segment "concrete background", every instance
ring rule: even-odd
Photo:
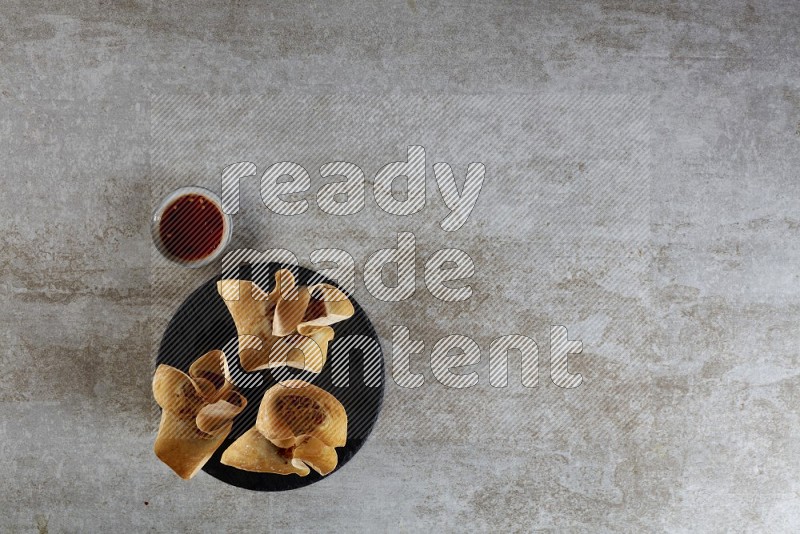
[[[3,281],[0,443],[0,530],[14,532],[174,531],[471,529],[610,531],[793,531],[800,523],[800,422],[798,414],[798,306],[800,117],[800,5],[795,2],[738,2],[438,3],[272,6],[243,2],[228,5],[83,2],[40,3],[4,1],[0,13],[0,129],[3,141]],[[481,330],[472,312],[453,318],[453,334],[478,328],[479,336],[531,330],[538,341],[550,319],[562,322],[586,342],[587,356],[577,361],[588,380],[620,376],[617,389],[582,386],[573,397],[545,383],[526,398],[528,410],[505,406],[485,389],[404,396],[396,387],[373,437],[345,469],[317,485],[287,494],[256,494],[226,486],[202,474],[187,484],[174,478],[152,457],[153,413],[150,385],[152,339],[159,336],[152,319],[151,245],[147,222],[153,203],[151,109],[154,95],[195,94],[394,94],[400,99],[430,95],[477,95],[489,100],[511,94],[570,95],[562,113],[570,114],[592,95],[626,95],[648,102],[647,220],[630,223],[646,230],[642,259],[629,258],[627,285],[606,283],[602,263],[582,262],[536,285],[549,303],[585,291],[602,297],[605,320],[592,305],[550,307],[525,324],[495,318]],[[400,429],[397,409],[414,405],[442,416],[443,424]],[[509,204],[520,215],[525,205],[495,187],[482,221]],[[440,322],[427,329],[424,315],[408,325],[423,332],[428,347],[447,330]],[[579,422],[599,421],[598,425],[566,425],[548,414],[566,406]],[[459,234],[466,248],[495,234],[465,227]],[[362,299],[374,322],[384,325],[391,308]],[[483,259],[476,278],[491,292],[493,258]],[[491,422],[501,416],[515,424],[483,435],[474,421]],[[442,231],[417,234],[430,248],[442,245]],[[472,416],[474,423],[440,429],[451,415]],[[536,238],[531,225],[522,225],[518,242]],[[266,153],[254,156],[259,167],[281,158]],[[391,161],[396,144],[371,163]],[[525,251],[500,266],[518,268]],[[423,300],[404,313],[419,315]]]

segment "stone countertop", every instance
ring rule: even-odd
[[[691,531],[795,530],[800,523],[800,430],[798,369],[800,181],[800,3],[789,1],[539,3],[535,8],[516,2],[351,4],[266,7],[260,3],[166,5],[159,2],[8,2],[0,15],[0,125],[5,186],[0,201],[8,223],[2,235],[4,300],[0,434],[0,531],[95,532],[122,525],[133,531],[279,530],[466,530]],[[437,196],[412,225],[424,257],[442,246],[459,246],[475,257],[476,298],[443,316],[426,296],[399,308],[359,295],[389,352],[392,313],[430,348],[442,335],[471,333],[484,351],[496,334],[527,333],[544,342],[549,324],[564,324],[583,341],[586,354],[573,360],[588,382],[570,394],[554,387],[544,372],[538,390],[511,387],[505,397],[488,387],[485,359],[479,368],[482,384],[465,391],[426,389],[411,393],[389,383],[380,424],[358,455],[331,478],[296,492],[265,495],[232,488],[202,473],[187,484],[173,476],[152,454],[155,412],[150,389],[153,341],[161,336],[153,289],[159,285],[148,221],[155,202],[171,186],[160,173],[172,170],[152,123],[164,99],[222,101],[233,106],[241,98],[358,99],[412,103],[471,102],[465,109],[545,124],[547,110],[558,110],[552,138],[603,146],[581,106],[601,110],[620,95],[628,100],[603,131],[647,152],[646,165],[620,183],[601,219],[553,217],[562,233],[533,223],[547,199],[530,182],[512,181],[517,191],[488,183],[471,222],[450,237],[435,226],[446,212]],[[337,236],[361,266],[368,252],[388,245],[402,225],[380,217],[370,196],[359,218],[318,231],[318,211],[285,233],[302,258]],[[551,191],[567,191],[585,206],[598,206],[604,190],[579,188],[581,175],[624,164],[588,149],[574,163],[570,155],[552,153]],[[400,159],[407,137],[388,135],[369,155],[344,142],[371,178],[379,163]],[[462,170],[470,154],[430,125],[419,131],[412,120],[405,125]],[[310,144],[293,154],[251,150],[258,167],[295,156],[316,172],[320,148]],[[274,227],[249,211],[236,245],[263,246],[257,235]],[[169,178],[186,186],[186,176],[233,162],[224,151]],[[213,274],[212,270],[187,275],[174,298]],[[520,113],[492,112],[493,104],[534,101]],[[505,275],[540,299],[507,290]],[[207,146],[193,143],[184,154],[201,154]],[[489,162],[498,152],[476,143]],[[540,260],[540,250],[552,251],[553,263]],[[216,183],[210,171],[193,181]],[[531,313],[501,316],[508,307]],[[497,128],[499,140],[517,130]]]

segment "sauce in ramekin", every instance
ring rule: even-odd
[[[225,228],[223,215],[217,204],[200,194],[185,194],[171,202],[162,213],[158,229],[161,242],[166,251],[179,260],[189,262],[201,260],[209,256],[216,251],[222,242]]]

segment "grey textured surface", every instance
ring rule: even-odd
[[[259,3],[169,5],[160,3],[4,2],[0,15],[0,130],[4,144],[3,238],[2,381],[0,388],[0,531],[107,532],[113,525],[141,531],[402,529],[460,529],[635,531],[796,530],[800,521],[800,432],[798,368],[800,181],[800,5],[796,2],[652,2],[428,4],[411,0],[407,3],[265,7]],[[574,269],[547,275],[538,286],[551,302],[588,291],[599,304],[531,306],[531,319],[492,318],[478,325],[474,310],[430,325],[420,316],[407,324],[431,345],[439,335],[477,330],[484,350],[491,335],[512,332],[544,336],[541,326],[556,320],[584,339],[586,384],[570,395],[544,383],[538,390],[510,390],[526,410],[483,389],[390,397],[375,435],[350,464],[326,481],[293,493],[264,495],[228,487],[202,474],[187,484],[174,478],[152,455],[151,342],[158,334],[151,317],[150,241],[147,222],[152,205],[150,112],[154,96],[168,94],[307,94],[426,95],[541,95],[574,94],[563,110],[571,114],[587,95],[623,94],[647,100],[650,157],[646,221],[632,219],[630,229],[644,228],[643,259],[628,258],[629,284],[607,284],[602,261],[583,258]],[[453,239],[473,254],[479,239],[501,235],[491,214],[520,200],[487,183],[476,217],[490,226],[462,228]],[[475,258],[482,296],[499,288],[488,267],[517,269],[537,251],[532,248],[503,263],[499,257]],[[418,221],[417,239],[435,248],[446,238],[434,225],[443,213],[440,202]],[[397,411],[416,408],[430,419],[401,432]],[[474,422],[495,421],[510,416],[509,431],[484,436]],[[382,325],[393,308],[364,300],[372,320]],[[584,422],[600,421],[580,428],[557,423],[562,405]],[[537,237],[519,206],[519,242]],[[252,156],[260,167],[286,157],[303,162],[303,154]],[[389,243],[390,224],[365,246],[366,251]],[[374,163],[394,160],[400,146],[370,156]],[[615,368],[623,386],[640,374],[632,387],[599,387],[597,381],[613,382]],[[436,434],[431,410],[452,427]],[[453,148],[452,164],[464,166],[462,144]],[[405,311],[412,316],[429,305],[420,300]],[[570,231],[563,238],[580,244],[581,234]],[[327,245],[327,237],[299,248]]]

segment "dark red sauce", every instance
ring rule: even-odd
[[[159,227],[159,235],[165,249],[172,255],[179,259],[186,261],[193,261],[203,259],[215,251],[222,241],[224,227],[223,216],[216,204],[201,195],[189,194],[178,198],[167,207],[162,215]]]

